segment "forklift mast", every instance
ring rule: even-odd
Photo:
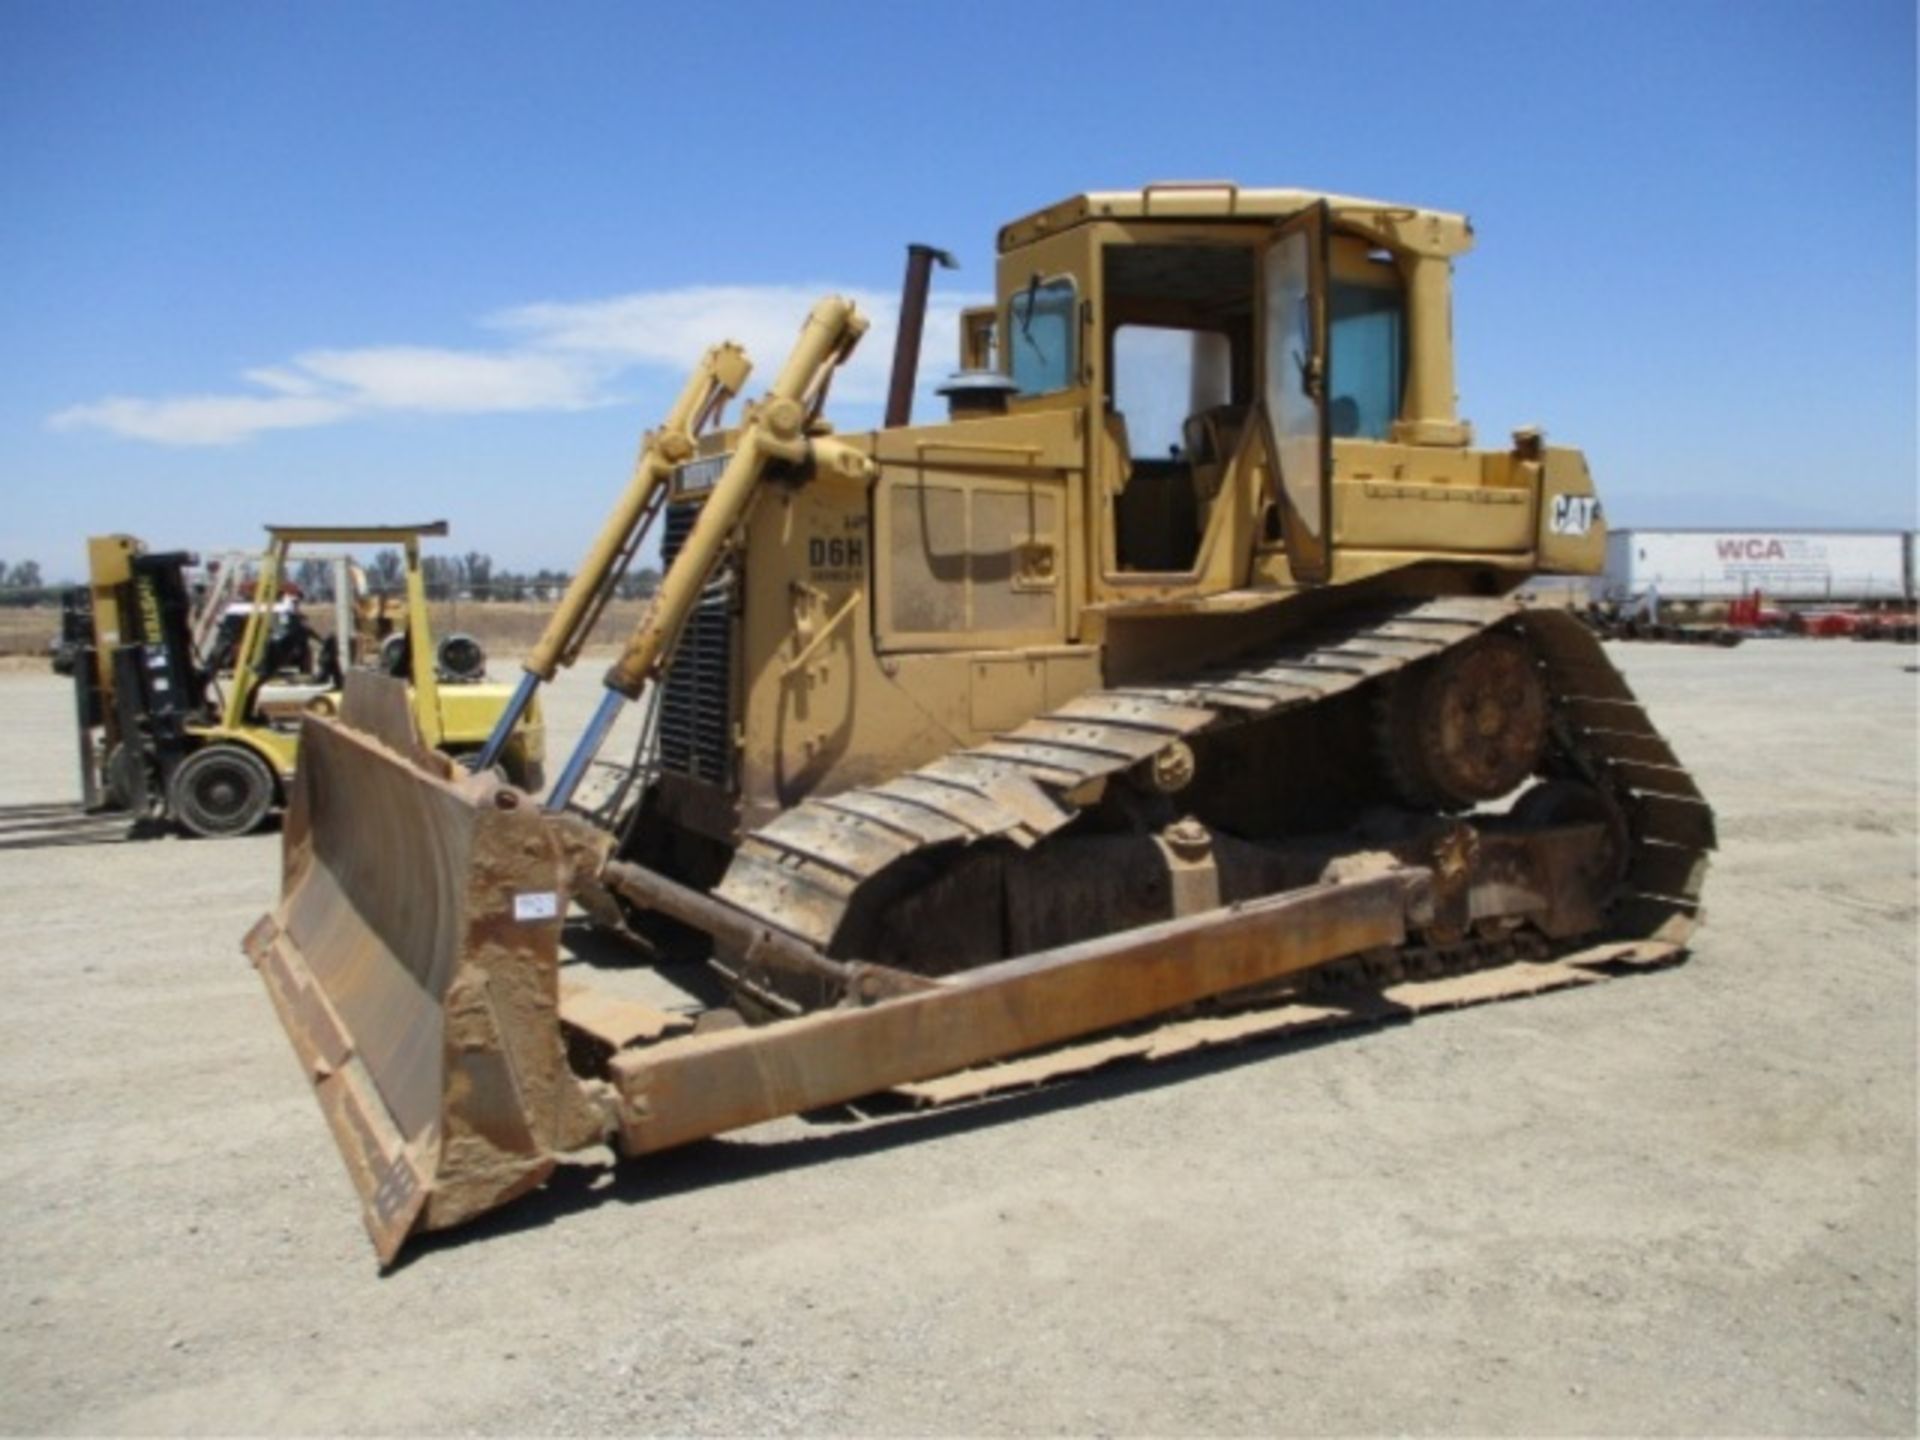
[[[138,814],[158,805],[174,769],[189,751],[186,726],[205,713],[205,678],[195,666],[191,628],[191,598],[185,574],[196,558],[186,551],[147,553],[133,537],[110,535],[89,542],[92,631],[75,660],[76,714],[80,723],[83,802],[93,808],[109,797]],[[90,739],[94,724],[105,732],[97,753]]]

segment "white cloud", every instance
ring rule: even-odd
[[[288,395],[312,395],[318,393],[320,386],[313,378],[279,367],[262,367],[243,372],[243,378],[264,388]]]
[[[814,302],[837,287],[759,286],[700,287],[641,292],[586,301],[537,303],[505,310],[488,320],[491,326],[524,334],[529,343],[543,348],[602,355],[626,363],[688,364],[717,338],[732,338],[759,354],[790,342]],[[872,314],[877,309],[870,294],[837,289]]]
[[[380,347],[350,350],[313,351],[296,358],[298,371],[327,385],[358,408],[431,413],[485,413],[579,409],[598,402],[598,368],[564,356],[527,353],[491,353],[415,347]]]
[[[854,302],[873,325],[834,385],[836,399],[870,404],[883,398],[890,373],[899,298],[892,293],[824,284],[812,286],[712,286],[630,294],[580,302],[549,302],[518,307],[494,315],[488,324],[521,335],[532,348],[602,358],[614,367],[658,366],[684,372],[715,340],[732,339],[745,346],[762,381],[770,380],[784,359],[812,306],[825,294],[841,294]],[[923,384],[948,374],[957,364],[959,312],[984,300],[978,295],[941,292],[931,296],[923,335],[920,377]]]
[[[119,396],[62,410],[49,418],[49,425],[56,430],[100,429],[126,437],[162,444],[207,446],[231,444],[268,430],[314,427],[346,418],[350,408],[335,400],[316,396],[201,395],[152,400]]]
[[[129,438],[170,445],[230,445],[267,431],[332,424],[375,413],[466,414],[566,411],[614,402],[612,385],[630,371],[686,372],[708,345],[727,338],[746,346],[763,385],[778,370],[812,304],[825,293],[847,294],[874,324],[835,384],[836,401],[872,406],[883,398],[890,369],[897,297],[888,293],[847,287],[766,285],[697,287],[513,307],[487,319],[486,327],[513,338],[507,348],[471,349],[397,345],[315,350],[241,373],[254,392],[150,398],[113,397],[61,410],[47,422],[56,430],[98,429]],[[941,292],[930,303],[919,370],[922,386],[949,372],[956,362],[959,310],[981,297]]]

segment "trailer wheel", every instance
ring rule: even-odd
[[[175,772],[169,792],[171,813],[192,833],[205,837],[242,835],[256,828],[272,806],[275,798],[275,779],[265,763],[252,751],[234,744],[211,744],[190,755]]]

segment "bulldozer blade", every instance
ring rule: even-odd
[[[383,1265],[390,1262],[410,1233],[458,1223],[535,1188],[551,1173],[560,1153],[597,1141],[606,1127],[592,1090],[569,1071],[559,1017],[558,946],[568,900],[569,863],[564,848],[528,798],[487,775],[468,775],[418,747],[332,720],[308,718],[286,824],[281,902],[244,941],[303,1065],[361,1198],[364,1218]]]

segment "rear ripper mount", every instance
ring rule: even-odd
[[[808,803],[753,835],[711,896],[609,854],[608,836],[571,816],[545,817],[489,775],[468,775],[417,745],[391,706],[349,704],[340,721],[312,720],[288,827],[285,901],[246,940],[350,1167],[378,1253],[389,1263],[412,1232],[450,1227],[538,1187],[569,1155],[606,1142],[635,1157],[774,1118],[894,1090],[915,1103],[952,1102],[1134,1056],[1523,995],[1682,958],[1714,840],[1711,811],[1588,632],[1573,617],[1486,599],[1400,603],[1254,663],[1172,684],[1092,693],[996,742],[880,786]],[[1169,918],[941,974],[827,952],[859,889],[914,850],[900,807],[917,807],[928,847],[1011,842],[1036,860],[1064,839],[1089,780],[1151,773],[1169,749],[1383,682],[1489,634],[1523,636],[1539,657],[1551,703],[1544,780],[1507,815],[1436,819],[1339,852],[1281,843],[1261,855],[1196,822],[1169,843]],[[748,1008],[783,1017],[759,1025],[695,1030],[695,1020],[561,982],[558,941],[569,895],[600,888],[707,932]],[[385,817],[377,832],[314,825],[316,801]],[[1108,1033],[1205,1003],[1210,1009],[1139,1035]],[[1063,724],[1112,743],[1059,746]],[[1251,875],[1286,887],[1227,899]],[[869,824],[892,824],[888,848],[863,843]]]

